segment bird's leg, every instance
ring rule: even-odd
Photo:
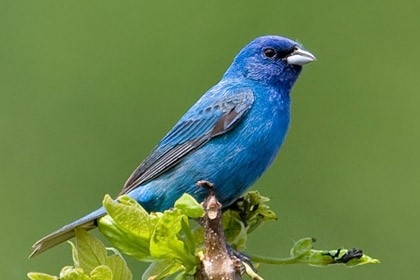
[[[227,244],[226,244],[228,255],[229,253],[230,258],[235,260],[241,264],[241,273],[242,275],[245,271],[244,263],[246,263],[256,274],[257,272],[257,271],[253,265],[250,257],[244,253],[236,250]]]

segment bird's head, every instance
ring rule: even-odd
[[[316,60],[315,56],[306,50],[298,43],[290,39],[278,36],[264,36],[255,39],[241,50],[230,67],[226,72],[225,77],[235,78],[244,77],[260,83],[276,86],[282,86],[291,87],[296,80],[301,70],[303,65]]]

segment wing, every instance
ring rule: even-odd
[[[207,105],[200,109],[194,107],[183,117],[133,173],[127,181],[123,189],[119,195],[123,195],[141,185],[146,183],[172,168],[188,155],[202,146],[215,137],[223,134],[233,129],[243,118],[250,109],[254,100],[254,96],[248,88],[239,92]]]

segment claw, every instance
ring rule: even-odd
[[[241,267],[241,274],[243,274],[244,273],[246,269],[244,265],[245,262],[256,274],[257,272],[256,268],[253,265],[249,256],[244,253],[238,251],[232,248],[231,246],[227,245],[226,245],[228,253],[231,259],[236,260],[240,262],[239,264]]]

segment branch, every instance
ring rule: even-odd
[[[72,245],[74,266],[67,266],[62,269],[59,277],[40,273],[29,273],[28,277],[33,280],[115,280],[132,280],[132,275],[121,255],[117,251],[143,262],[151,263],[142,276],[143,280],[164,280],[176,274],[178,279],[194,278],[198,280],[240,280],[243,273],[254,279],[263,280],[256,273],[251,261],[262,263],[281,265],[301,263],[316,266],[324,266],[334,264],[340,264],[348,266],[355,266],[380,262],[376,259],[371,258],[358,249],[317,250],[313,248],[315,240],[311,237],[298,240],[290,251],[289,257],[280,259],[244,254],[238,251],[243,251],[249,234],[259,227],[263,222],[276,219],[275,213],[271,211],[267,203],[269,199],[254,191],[247,193],[222,213],[222,206],[216,198],[212,184],[202,180],[197,184],[208,189],[209,195],[200,205],[191,195],[185,194],[175,202],[174,207],[163,212],[149,213],[135,200],[127,196],[122,196],[116,201],[107,195],[102,202],[108,214],[97,221],[99,230],[111,243],[116,249],[109,250],[98,240],[81,229],[76,229],[77,246]],[[190,223],[191,219],[198,219],[201,226]]]
[[[206,181],[199,181],[197,185],[209,189],[209,195],[201,204],[206,214],[199,220],[204,229],[204,244],[205,248],[204,253],[200,258],[202,263],[195,276],[195,279],[205,280],[234,279],[242,279],[240,274],[242,265],[238,259],[233,259],[229,256],[226,244],[222,222],[222,206],[217,199],[214,193],[214,185]]]

